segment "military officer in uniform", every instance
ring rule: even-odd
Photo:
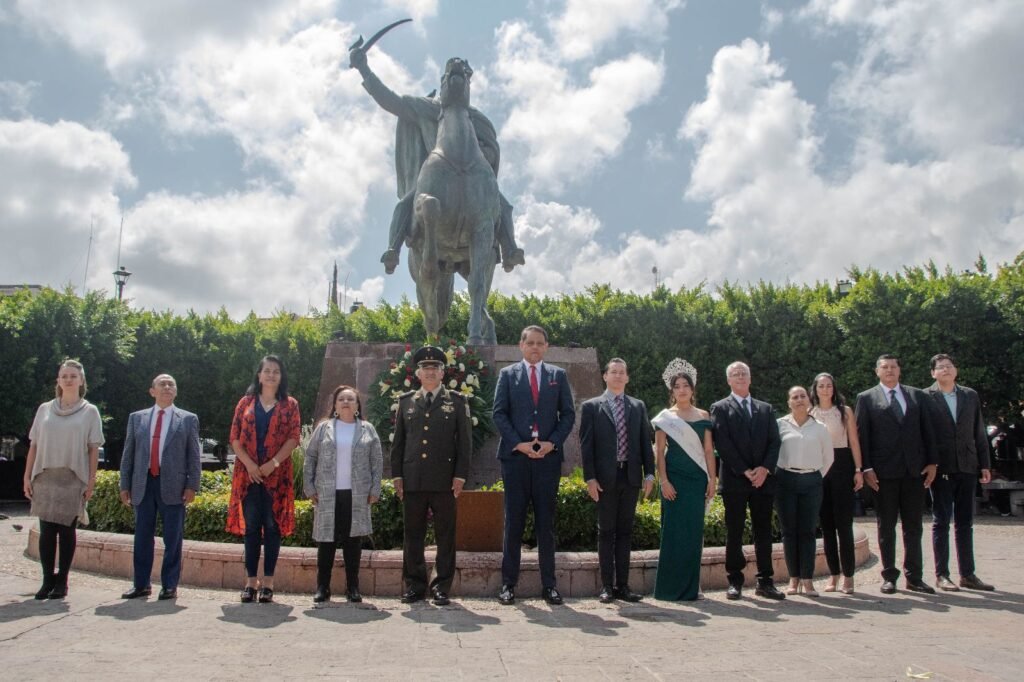
[[[403,578],[406,589],[401,599],[402,603],[413,603],[425,598],[428,586],[424,550],[428,511],[432,511],[437,544],[436,577],[428,584],[433,604],[440,606],[450,603],[448,595],[455,573],[456,499],[461,492],[468,474],[472,447],[472,429],[468,404],[461,394],[447,390],[442,384],[446,356],[440,347],[424,346],[415,352],[413,359],[417,366],[416,375],[422,387],[400,397],[391,452],[391,469],[396,493],[403,504],[404,532],[403,557]]]

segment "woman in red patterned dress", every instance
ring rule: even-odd
[[[291,454],[300,440],[300,415],[298,402],[287,395],[287,375],[282,361],[276,355],[267,355],[261,360],[254,380],[236,407],[229,439],[236,457],[233,475],[226,530],[245,537],[244,555],[247,578],[240,601],[267,603],[273,601],[273,579],[282,537],[291,535],[294,529],[294,493]],[[257,578],[261,547],[265,547],[263,581],[260,585]]]

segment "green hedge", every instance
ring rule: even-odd
[[[556,529],[559,549],[563,551],[596,551],[597,529],[596,505],[590,500],[581,472],[578,468],[572,476],[562,479],[559,487]],[[230,490],[230,479],[227,472],[203,472],[200,493],[186,511],[185,539],[235,543],[241,542],[242,538],[224,531]],[[99,471],[94,495],[89,504],[90,530],[131,534],[134,529],[133,511],[119,501],[119,477],[117,472]],[[402,546],[402,507],[389,480],[382,483],[381,499],[372,508],[374,532],[371,545],[378,549],[396,549]],[[633,549],[658,549],[660,541],[660,500],[642,500],[638,505],[633,537]],[[282,540],[285,546],[312,546],[313,506],[309,500],[297,500],[295,504],[296,529],[293,535]],[[725,545],[724,509],[720,497],[715,497],[705,518],[705,547]],[[530,545],[536,544],[532,510],[528,516],[524,542]],[[751,529],[748,515],[744,542],[751,543]],[[776,518],[773,529],[776,541],[780,538]],[[501,482],[489,489],[502,490]]]

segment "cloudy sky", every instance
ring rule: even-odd
[[[495,275],[495,287],[506,294],[574,292],[596,283],[649,292],[655,267],[670,288],[731,282],[836,280],[852,264],[892,271],[929,260],[963,270],[982,252],[992,263],[1008,261],[1024,248],[1024,40],[1024,4],[1018,0],[506,0],[494,3],[465,0],[163,0],[0,0],[0,282],[112,289],[122,214],[121,262],[134,273],[125,294],[140,308],[210,311],[225,306],[234,315],[323,308],[334,261],[351,300],[395,302],[414,291],[404,266],[388,277],[379,263],[394,202],[394,118],[376,107],[348,66],[347,45],[400,17],[415,18],[386,37],[369,54],[370,66],[399,93],[423,95],[435,88],[447,57],[462,56],[474,66],[473,101],[494,121],[502,148],[500,184],[512,203],[527,267]]]

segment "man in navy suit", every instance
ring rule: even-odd
[[[580,437],[583,471],[590,497],[597,503],[598,515],[599,558],[602,586],[598,598],[603,603],[609,603],[617,598],[629,602],[641,601],[641,596],[631,590],[628,584],[631,542],[637,503],[642,483],[645,498],[650,495],[654,484],[655,463],[652,445],[653,431],[645,403],[624,393],[629,377],[626,362],[620,358],[613,358],[607,363],[603,376],[606,387],[604,394],[583,402],[581,406]]]
[[[729,396],[711,405],[710,414],[713,424],[713,439],[720,461],[720,491],[723,499],[727,531],[726,566],[728,583],[727,598],[733,600],[741,598],[746,562],[742,547],[742,540],[748,506],[750,511],[757,566],[755,595],[780,600],[786,597],[774,586],[773,575],[771,523],[775,488],[775,475],[781,443],[779,428],[771,404],[750,397],[751,371],[745,363],[736,361],[726,368],[727,382],[732,390]]]
[[[556,587],[555,572],[555,540],[554,517],[563,456],[562,447],[574,424],[575,410],[567,373],[563,369],[543,362],[548,346],[547,332],[542,328],[533,324],[522,331],[519,345],[524,361],[503,368],[499,374],[493,406],[493,420],[500,434],[497,456],[501,464],[504,489],[505,522],[503,544],[502,583],[498,601],[507,605],[515,602],[514,592],[519,576],[522,538],[529,504],[533,505],[543,598],[550,604],[561,604],[563,600]]]
[[[995,590],[993,586],[982,581],[976,576],[973,548],[973,519],[976,487],[979,480],[983,485],[991,480],[989,445],[978,394],[972,389],[957,383],[958,372],[953,358],[947,354],[937,354],[930,360],[931,374],[936,382],[925,391],[933,402],[932,415],[938,453],[937,476],[931,488],[933,512],[932,538],[936,570],[936,585],[944,591],[959,591],[959,587],[987,591]],[[949,570],[949,526],[952,519],[955,523],[955,540],[959,571],[959,586],[951,581]]]
[[[133,587],[121,596],[126,599],[149,596],[152,592],[150,579],[154,557],[154,538],[158,514],[163,524],[164,554],[161,572],[161,588],[158,599],[175,599],[181,568],[185,505],[193,500],[200,487],[200,448],[198,419],[196,415],[176,407],[173,403],[177,393],[176,383],[172,375],[162,374],[154,378],[149,393],[156,400],[153,407],[130,414],[120,470],[120,498],[123,503],[134,507],[135,517]]]
[[[876,361],[875,373],[881,383],[857,395],[855,410],[865,484],[875,493],[877,533],[883,580],[880,590],[885,594],[894,594],[900,572],[895,566],[896,522],[901,522],[904,551],[904,570],[907,590],[932,595],[935,590],[923,581],[922,522],[926,489],[930,488],[936,476],[937,456],[931,413],[931,400],[919,389],[899,383],[901,371],[898,357],[884,353]]]

